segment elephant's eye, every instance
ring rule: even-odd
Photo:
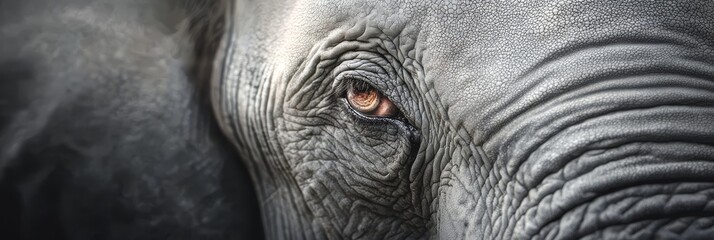
[[[369,84],[363,81],[357,80],[353,80],[349,86],[346,97],[351,107],[358,112],[371,117],[393,117],[397,115],[398,111],[397,107],[390,100]]]

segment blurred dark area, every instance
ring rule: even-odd
[[[262,239],[259,208],[249,175],[234,148],[220,132],[207,99],[210,69],[222,30],[224,1],[118,0],[0,0],[0,239]]]

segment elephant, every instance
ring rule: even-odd
[[[3,226],[30,237],[58,234],[72,238],[207,238],[261,237],[276,239],[710,239],[714,230],[714,1],[577,0],[539,1],[395,1],[391,0],[281,1],[147,1],[30,0],[0,4],[4,45],[0,53],[4,104],[0,105],[1,176],[2,211],[13,213]],[[34,226],[49,227],[49,232],[33,232]],[[80,36],[62,35],[70,30]]]

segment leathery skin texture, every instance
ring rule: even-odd
[[[401,239],[406,238],[483,239],[707,239],[714,235],[714,48],[714,1],[562,1],[236,1],[228,10],[226,30],[216,61],[211,89],[212,103],[222,130],[239,150],[255,184],[266,237],[273,239]],[[369,117],[353,109],[345,99],[345,89],[354,81],[366,82],[390,99],[401,111],[402,118]]]
[[[267,0],[0,0],[0,239],[322,239],[712,239],[714,231],[714,1],[614,0],[509,1]],[[348,98],[354,89],[375,94],[399,111],[382,117],[358,110]]]

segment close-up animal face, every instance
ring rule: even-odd
[[[42,0],[29,0],[24,3],[2,2],[2,38],[9,44],[0,53],[1,88],[0,105],[0,190],[10,231],[27,240],[61,235],[63,239],[207,239],[222,238],[315,239],[706,239],[714,234],[714,1],[292,1],[148,1],[94,1],[62,0],[40,8]],[[29,231],[38,227],[50,229],[44,233]]]

